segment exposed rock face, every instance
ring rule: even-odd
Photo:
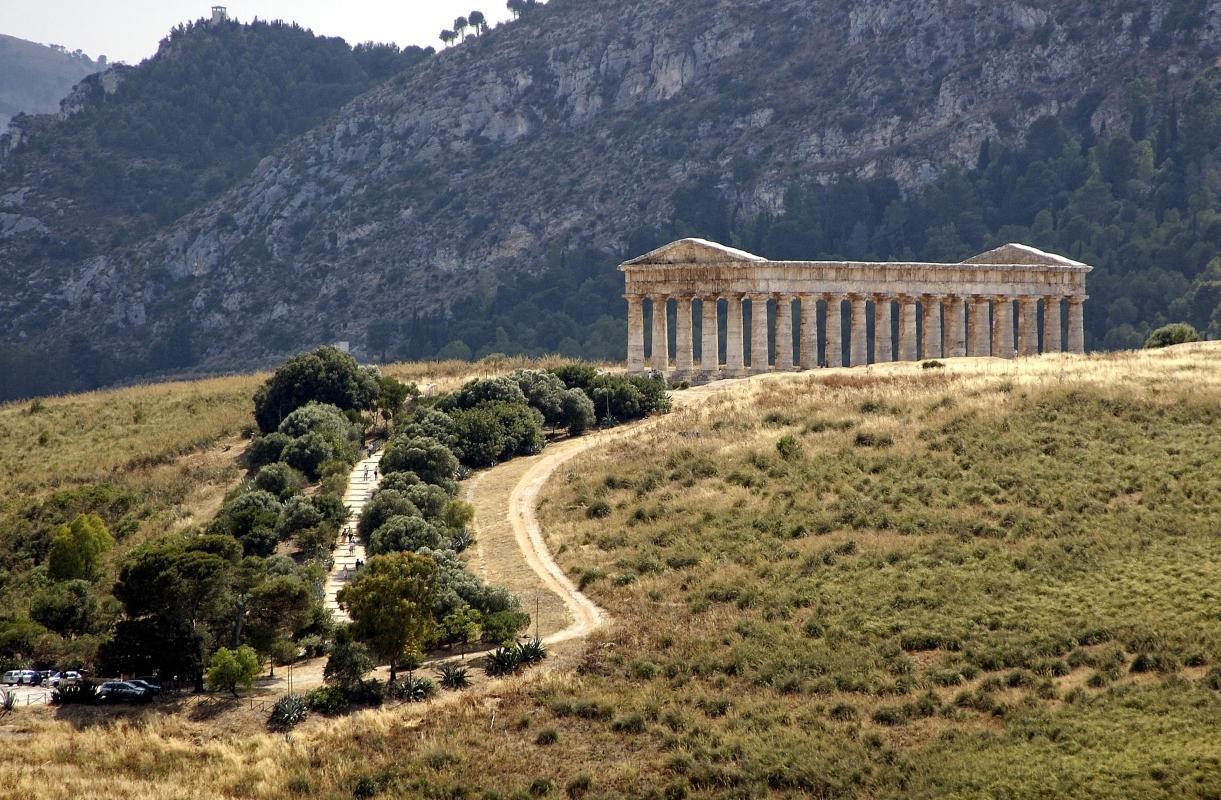
[[[275,356],[283,349],[342,338],[360,341],[370,306],[406,316],[463,298],[479,275],[537,268],[544,251],[555,245],[621,248],[633,231],[669,218],[673,191],[701,178],[711,190],[733,198],[741,215],[782,208],[786,185],[847,174],[892,176],[907,188],[928,181],[950,163],[972,164],[984,140],[1019,136],[1040,116],[1079,107],[1088,90],[1095,127],[1123,121],[1123,84],[1140,76],[1168,91],[1204,68],[1217,55],[1221,2],[1211,1],[1193,38],[1152,49],[1150,42],[1173,3],[1156,0],[1144,16],[1123,3],[1021,2],[1014,0],[649,0],[566,0],[443,53],[408,77],[400,76],[359,98],[331,120],[260,163],[248,179],[216,202],[136,246],[73,265],[66,279],[0,262],[24,289],[0,299],[0,338],[85,326],[118,347],[154,338],[185,312],[200,331],[207,365],[232,367]],[[6,239],[55,229],[50,203],[22,212],[13,205],[0,197],[0,260]],[[268,324],[285,335],[269,343]]]

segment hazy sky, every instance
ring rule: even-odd
[[[62,44],[70,50],[81,49],[94,58],[103,53],[112,61],[120,60],[134,64],[154,53],[160,39],[177,23],[209,16],[212,2],[173,0],[0,0],[0,33],[46,44]],[[510,17],[502,0],[232,0],[226,4],[230,16],[246,22],[253,18],[293,20],[321,35],[344,37],[351,45],[371,40],[442,47],[436,35],[458,16],[480,9],[492,24]]]

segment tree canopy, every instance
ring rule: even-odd
[[[433,623],[432,608],[439,589],[437,566],[433,559],[411,553],[401,552],[371,557],[355,580],[343,587],[338,594],[338,602],[352,619],[352,634],[359,640],[366,643],[379,659],[389,664],[391,682],[395,680],[399,661],[407,651],[422,648],[432,631]]]

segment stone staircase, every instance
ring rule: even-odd
[[[332,554],[333,566],[325,584],[324,595],[324,607],[331,611],[337,622],[350,622],[348,615],[338,605],[336,597],[340,589],[353,577],[357,561],[364,562],[366,558],[365,549],[355,534],[361,513],[375,491],[380,481],[379,465],[383,453],[379,450],[357,463],[350,474],[343,501],[349,512],[348,522],[342,530]],[[352,533],[352,543],[348,541],[345,531]]]

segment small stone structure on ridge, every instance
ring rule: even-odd
[[[825,366],[857,366],[865,363],[968,356],[1012,357],[1063,351],[1084,353],[1083,310],[1086,276],[1091,266],[1020,244],[1008,244],[957,264],[790,261],[773,261],[736,249],[700,239],[682,239],[622,264],[628,308],[628,369],[637,375],[651,369],[675,377],[701,380]],[[676,304],[675,354],[671,362],[668,306]],[[694,349],[692,316],[699,301],[700,336],[698,361]],[[873,351],[870,359],[866,307],[873,306]],[[646,300],[652,328],[651,352],[646,355]],[[724,336],[719,330],[721,302],[726,303]],[[751,308],[750,331],[744,327],[744,302]],[[1066,326],[1061,306],[1067,304]]]

